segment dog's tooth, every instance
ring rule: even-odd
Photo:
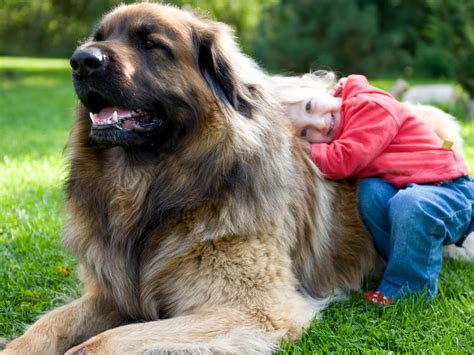
[[[93,120],[94,122],[94,114],[91,112],[89,112],[89,116],[92,122]]]
[[[112,119],[114,122],[118,122],[119,120],[117,111],[114,111],[112,118]]]

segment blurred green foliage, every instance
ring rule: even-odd
[[[457,80],[474,97],[474,0],[237,0],[172,0],[168,3],[208,13],[210,17],[226,22],[233,26],[245,52],[255,58],[271,72],[305,72],[311,69],[327,68],[346,74],[357,72],[372,76],[441,77]],[[120,3],[134,2],[127,0],[0,0],[0,55],[56,56],[68,57],[80,39],[86,38],[102,14]]]

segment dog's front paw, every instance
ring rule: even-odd
[[[11,349],[7,348],[7,340],[3,338],[0,338],[0,354],[3,355],[19,355],[26,354],[29,352],[13,349]]]
[[[66,355],[87,355],[92,353],[88,351],[87,348],[81,345],[82,346],[77,346],[68,350],[65,354]]]
[[[136,344],[132,342],[130,345],[130,340],[125,340],[122,332],[116,332],[117,328],[108,330],[93,337],[85,341],[84,342],[69,349],[64,355],[100,355],[105,354],[109,355],[120,354],[142,353],[142,352],[135,351]]]
[[[111,349],[106,349],[106,345],[101,336],[96,336],[68,350],[64,355],[80,355],[103,354],[110,354],[116,352],[111,352]]]
[[[74,347],[76,348],[71,349],[64,354],[67,355],[69,354],[74,355],[86,355],[91,353],[86,349],[88,348],[82,347],[78,347],[80,348]]]

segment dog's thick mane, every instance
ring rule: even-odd
[[[216,240],[223,237],[274,234],[275,243],[280,243],[293,259],[294,269],[307,293],[314,296],[324,294],[334,287],[357,287],[369,266],[346,268],[356,271],[356,275],[347,275],[344,264],[335,264],[336,247],[346,253],[351,246],[337,245],[345,230],[336,224],[334,210],[345,203],[339,200],[336,185],[325,181],[301,148],[271,89],[267,77],[256,64],[238,49],[229,28],[224,24],[208,22],[209,38],[195,40],[201,54],[206,51],[212,54],[201,57],[199,64],[214,95],[214,99],[206,104],[210,107],[205,127],[201,127],[171,152],[165,152],[155,157],[147,153],[132,151],[119,147],[100,149],[86,145],[88,128],[84,120],[78,119],[70,146],[72,172],[68,187],[69,195],[68,208],[74,208],[71,214],[80,215],[79,206],[100,216],[92,227],[97,240],[86,241],[78,236],[78,222],[66,226],[65,243],[92,265],[103,259],[100,272],[105,280],[104,270],[109,262],[103,258],[120,259],[115,252],[110,255],[97,255],[90,246],[98,242],[108,245],[126,256],[126,262],[135,266],[134,272],[126,272],[131,285],[140,273],[138,260],[147,241],[148,235],[164,221],[181,216],[187,211],[207,211],[193,227],[193,234],[201,235],[202,240]],[[204,146],[200,143],[207,130],[214,130],[213,137],[218,137]],[[112,195],[104,196],[96,184],[109,184]],[[113,179],[101,173],[104,165]],[[81,191],[91,191],[91,196],[84,196]],[[142,164],[147,159],[155,164]],[[87,114],[79,109],[79,117]],[[352,227],[357,223],[349,223],[346,228]],[[118,293],[115,298],[126,298]],[[128,288],[123,286],[119,293]],[[103,176],[98,182],[96,176]]]
[[[249,120],[238,120],[235,111],[222,110],[236,139],[233,143],[234,147],[243,147],[236,154],[236,159],[247,162],[245,182],[249,198],[239,194],[235,195],[235,206],[242,204],[248,208],[228,208],[237,211],[246,210],[249,214],[227,219],[239,226],[244,226],[247,220],[253,225],[273,224],[275,215],[285,215],[285,211],[277,210],[281,206],[286,209],[290,206],[290,216],[286,225],[287,231],[282,242],[289,243],[288,247],[291,251],[295,272],[299,277],[303,287],[311,296],[323,295],[335,288],[357,289],[374,264],[375,252],[358,217],[356,197],[356,185],[352,183],[337,183],[326,180],[312,162],[307,154],[303,152],[293,130],[281,109],[273,84],[273,79],[262,72],[255,62],[240,51],[235,42],[230,29],[226,25],[218,24],[221,28],[216,32],[220,36],[217,40],[219,51],[218,57],[224,61],[236,92],[236,96],[244,98],[254,114]],[[367,260],[359,260],[360,250],[366,250]],[[219,225],[224,226],[225,218],[219,220]],[[263,232],[249,229],[252,234]],[[289,184],[289,178],[298,180]],[[260,205],[255,205],[252,201],[259,201]],[[261,217],[261,222],[253,219]],[[301,211],[301,205],[306,207]]]

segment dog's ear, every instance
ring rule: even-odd
[[[226,54],[223,41],[228,40],[233,47],[232,50],[238,50],[233,42],[229,28],[222,24],[214,24],[214,31],[193,31],[193,41],[198,65],[203,77],[213,93],[220,101],[230,106],[244,116],[250,118],[252,113],[250,104],[239,91],[242,84],[238,82],[236,76],[232,61]]]

